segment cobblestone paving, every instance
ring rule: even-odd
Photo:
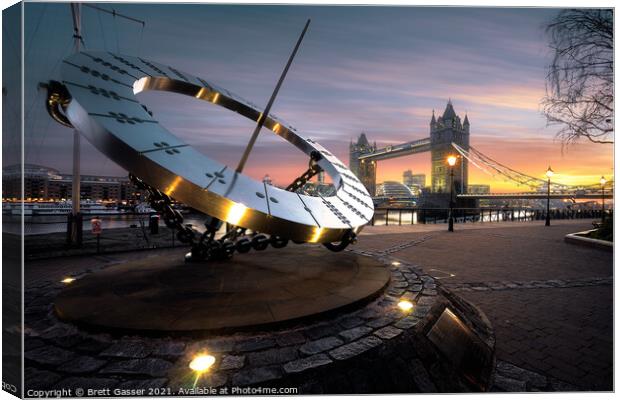
[[[561,221],[549,228],[531,223],[516,223],[457,226],[454,233],[445,232],[446,226],[394,227],[369,227],[353,251],[375,257],[386,257],[422,267],[396,277],[387,292],[389,306],[407,290],[433,297],[436,293],[433,279],[480,307],[493,323],[496,332],[497,364],[493,391],[612,390],[612,337],[613,283],[612,253],[565,244],[562,237],[567,233],[588,229],[591,225],[586,222]],[[48,279],[80,270],[87,273],[136,257],[155,256],[166,250],[93,256],[89,268],[83,271],[79,258],[57,258],[54,263],[31,260],[25,275],[28,328],[26,346],[27,376],[36,377],[36,387],[81,387],[87,378],[89,386],[131,388],[170,385],[165,373],[177,364],[186,365],[183,355],[190,352],[195,340],[151,340],[148,346],[128,335],[119,340],[106,335],[84,334],[64,324],[49,325],[54,291]],[[211,375],[209,385],[218,386],[225,383],[244,384],[274,379],[281,375],[328,365],[400,334],[399,330],[408,329],[419,320],[386,321],[376,310],[372,314],[363,312],[306,330],[288,332],[269,340],[211,341],[209,346],[227,354],[220,362],[217,374]],[[427,281],[415,275],[422,271],[432,276]],[[283,365],[281,369],[273,368],[274,362]],[[303,358],[293,358],[292,353],[301,354]]]
[[[418,233],[414,227],[368,228],[364,231],[367,235],[360,239],[358,249],[362,251],[366,248],[376,250],[383,243],[399,243],[387,249],[398,259],[417,263],[444,285],[478,306],[487,314],[495,329],[498,366],[494,391],[516,391],[543,390],[536,379],[546,378],[550,390],[613,390],[613,262],[612,253],[564,243],[564,234],[590,229],[592,225],[589,221],[559,221],[548,228],[536,223],[508,223],[480,225],[456,225],[454,233],[446,232],[446,226],[423,226]]]
[[[115,389],[119,390],[169,388],[174,392],[191,386],[194,378],[186,369],[191,357],[207,348],[218,359],[210,373],[200,377],[199,386],[217,387],[267,384],[274,381],[291,383],[303,392],[318,393],[413,392],[456,391],[473,390],[462,380],[446,380],[435,371],[445,371],[445,364],[440,358],[428,359],[433,351],[429,341],[417,339],[416,329],[437,318],[442,309],[434,280],[416,265],[396,262],[387,257],[379,257],[391,272],[391,279],[386,292],[366,305],[316,322],[262,332],[207,336],[149,337],[98,333],[61,322],[52,309],[55,297],[63,287],[57,274],[71,271],[75,277],[102,269],[119,261],[118,256],[98,257],[87,270],[76,271],[80,263],[71,258],[55,259],[49,266],[40,262],[33,262],[27,275],[25,340],[26,387],[31,390],[60,389]],[[485,323],[475,323],[472,327],[488,347],[493,347],[492,329]],[[413,310],[405,312],[396,307],[401,298],[412,301],[415,305]],[[334,374],[342,380],[352,365],[358,368],[345,382],[329,382]],[[308,374],[316,380],[307,384],[302,374]],[[480,384],[489,384],[488,369]],[[458,305],[454,312],[470,313]],[[422,366],[422,357],[429,362],[429,366]],[[476,310],[473,315],[480,321]]]

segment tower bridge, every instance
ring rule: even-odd
[[[368,190],[371,195],[376,196],[376,174],[378,161],[396,158],[424,152],[431,152],[431,193],[426,195],[434,205],[447,205],[446,193],[450,193],[450,169],[446,164],[446,160],[449,155],[458,155],[454,171],[454,193],[462,206],[470,206],[472,201],[483,199],[538,199],[547,198],[547,180],[517,171],[487,156],[470,145],[470,124],[467,114],[462,121],[455,111],[450,99],[442,115],[437,118],[433,110],[428,137],[414,140],[405,143],[378,148],[375,141],[372,145],[364,133],[361,134],[356,143],[350,142],[350,170],[355,173]],[[518,186],[530,189],[528,193],[509,193],[491,194],[467,193],[469,163],[492,177],[513,183]],[[613,197],[613,181],[608,181],[603,193],[599,184],[587,186],[573,186],[550,182],[550,197],[556,199],[599,199],[605,196]]]
[[[378,161],[390,159],[425,152],[431,152],[431,192],[436,193],[449,193],[450,171],[445,162],[448,155],[456,153],[453,143],[465,150],[469,150],[470,123],[466,114],[462,122],[455,111],[451,101],[449,100],[442,115],[437,118],[433,110],[428,137],[423,138],[400,144],[377,148],[376,143],[370,144],[365,134],[361,134],[357,142],[350,144],[350,168],[358,177],[372,195],[376,195],[376,173]],[[458,171],[454,178],[454,187],[455,193],[460,194],[466,191],[468,180],[468,160],[464,157],[459,157],[453,171]]]

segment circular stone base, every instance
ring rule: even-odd
[[[371,298],[386,286],[390,278],[390,271],[378,261],[350,253],[332,253],[321,248],[297,247],[238,255],[229,261],[197,263],[185,263],[181,252],[120,264],[78,279],[61,292],[55,302],[56,313],[63,320],[86,325],[123,330],[138,330],[171,332],[220,330],[245,328],[288,321],[324,313]]]

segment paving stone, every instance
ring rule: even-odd
[[[408,282],[404,281],[400,282],[394,282],[391,286],[394,288],[408,288],[409,284]]]
[[[494,378],[494,387],[491,389],[494,391],[499,391],[515,393],[516,392],[526,392],[526,386],[525,382],[509,378],[496,374]]]
[[[330,324],[324,324],[305,330],[304,333],[309,339],[314,340],[322,338],[328,336],[332,336],[337,334],[341,329],[337,324],[334,323]]]
[[[404,274],[403,274],[406,279],[410,281],[417,280],[418,278],[418,276],[416,274],[412,273],[406,273]]]
[[[65,348],[74,350],[76,346],[85,340],[84,336],[80,334],[74,334],[70,335],[50,338],[48,341],[57,346]]]
[[[86,377],[69,377],[55,384],[53,388],[60,389],[70,389],[74,390],[79,388],[84,390],[89,389],[112,389],[116,387],[119,383],[119,381],[115,379],[102,378]]]
[[[299,349],[301,353],[307,355],[311,355],[332,349],[343,344],[344,342],[336,337],[332,336],[309,342],[308,342],[300,347]]]
[[[203,347],[208,349],[213,352],[229,352],[233,350],[235,346],[235,340],[228,338],[215,338],[213,339],[208,339],[204,341],[199,343],[198,347]]]
[[[111,341],[105,339],[99,338],[94,338],[86,336],[83,336],[81,341],[80,341],[73,346],[72,349],[78,352],[83,352],[95,354],[98,354],[108,348],[112,345]]]
[[[232,382],[233,386],[246,386],[260,383],[281,378],[282,374],[280,368],[276,367],[261,367],[257,368],[249,369],[244,369],[232,376]]]
[[[418,306],[414,306],[413,316],[419,318],[423,318],[427,315],[430,310],[431,307],[430,306],[426,306],[416,305]]]
[[[382,339],[388,340],[393,338],[399,335],[403,332],[401,329],[396,328],[392,326],[387,326],[385,327],[380,329],[374,332],[374,336],[375,335]]]
[[[127,390],[148,389],[167,388],[168,379],[164,378],[159,379],[135,380],[126,381],[118,385],[117,389]],[[148,396],[148,392],[144,394]]]
[[[409,363],[410,368],[413,379],[418,389],[423,393],[433,393],[437,392],[437,388],[432,381],[430,376],[428,372],[421,361],[414,358]]]
[[[284,348],[277,348],[253,353],[249,353],[247,356],[249,364],[255,366],[261,366],[277,364],[282,364],[297,358],[298,354],[296,347],[286,347]]]
[[[527,370],[520,368],[515,365],[505,362],[501,361],[497,361],[496,368],[497,373],[503,376],[525,382],[532,387],[540,389],[544,389],[547,385],[547,381],[546,377],[535,372]]]
[[[552,390],[558,392],[570,392],[577,391],[581,390],[576,386],[559,380],[551,380],[550,385]]]
[[[420,278],[421,281],[425,283],[434,283],[434,278],[428,275],[421,275]]]
[[[228,375],[221,373],[210,373],[201,375],[196,382],[196,386],[203,387],[215,388],[223,386],[227,383],[228,379]]]
[[[39,339],[26,337],[24,342],[25,350],[27,351],[47,345],[44,341]]]
[[[394,318],[384,316],[370,321],[365,324],[373,328],[379,328],[387,325],[393,322]]]
[[[167,341],[162,343],[158,343],[152,346],[152,355],[160,357],[172,358],[182,356],[185,352],[186,345],[182,342],[172,341]]]
[[[98,370],[108,362],[105,360],[98,359],[88,356],[81,356],[61,365],[57,369],[58,371],[75,374],[85,374],[92,373]]]
[[[276,340],[269,338],[252,338],[248,339],[235,343],[235,350],[237,351],[244,352],[248,352],[266,349],[271,348],[276,346]]]
[[[354,357],[367,351],[381,344],[383,342],[378,337],[372,336],[366,337],[339,347],[329,352],[330,356],[338,360],[345,360]]]
[[[379,317],[382,315],[380,311],[374,308],[367,307],[367,308],[357,315],[361,318],[367,319],[371,319]]]
[[[346,317],[339,320],[339,324],[346,329],[350,329],[360,325],[364,323],[364,319],[357,317],[354,316],[350,317]]]
[[[104,351],[100,353],[101,356],[123,358],[144,358],[151,354],[152,349],[142,341],[136,340],[131,340],[129,341],[121,341],[113,344],[109,348]]]
[[[360,326],[348,330],[342,331],[338,335],[347,341],[352,341],[364,336],[371,332],[372,332],[373,328],[366,326]]]
[[[316,354],[312,356],[291,361],[285,364],[284,364],[283,368],[286,373],[296,373],[329,364],[333,362],[327,355],[323,354]]]
[[[140,375],[146,375],[156,377],[165,377],[173,364],[161,359],[149,358],[147,359],[140,359],[126,360],[114,362],[108,365],[100,371],[100,373],[115,374]]]
[[[302,344],[306,342],[306,337],[301,333],[296,331],[294,332],[289,332],[281,334],[276,336],[276,341],[278,345],[284,347],[294,345]]]
[[[243,367],[245,362],[246,356],[242,355],[241,356],[229,355],[224,355],[221,361],[218,370],[227,370],[238,369]]]
[[[50,389],[53,385],[61,379],[61,375],[48,371],[29,367],[25,369],[25,389],[39,390],[43,390]]]
[[[422,284],[411,284],[413,285],[409,285],[408,290],[412,292],[419,292],[423,290],[423,288]]]
[[[411,316],[407,316],[394,324],[395,327],[401,329],[408,329],[418,324],[418,323],[421,319],[419,317]]]
[[[67,362],[77,357],[75,353],[54,346],[48,345],[46,346],[26,351],[24,355],[25,359],[39,364],[48,365],[59,365]]]
[[[40,305],[38,306],[29,306],[25,307],[24,312],[25,315],[27,315],[26,319],[38,318],[36,317],[38,316],[43,316],[49,313],[49,312],[51,308],[49,305]]]
[[[51,339],[70,336],[78,334],[77,328],[64,324],[57,324],[47,329],[41,333],[41,338],[46,339]]]

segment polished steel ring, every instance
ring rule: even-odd
[[[299,135],[294,129],[272,115],[266,116],[264,126],[289,142],[309,156],[314,152],[319,152],[321,157],[317,164],[330,175],[336,188],[335,196],[316,197],[288,191],[250,178],[202,154],[172,134],[156,121],[139,102],[135,94],[150,90],[166,91],[194,97],[234,111],[256,122],[261,114],[257,107],[228,91],[200,78],[171,67],[137,57],[100,52],[81,52],[64,60],[61,74],[63,82],[72,97],[66,111],[69,122],[99,150],[123,168],[180,202],[233,225],[299,241],[321,243],[340,241],[351,232],[357,233],[371,220],[374,210],[372,200],[364,186],[339,159],[313,140]]]

